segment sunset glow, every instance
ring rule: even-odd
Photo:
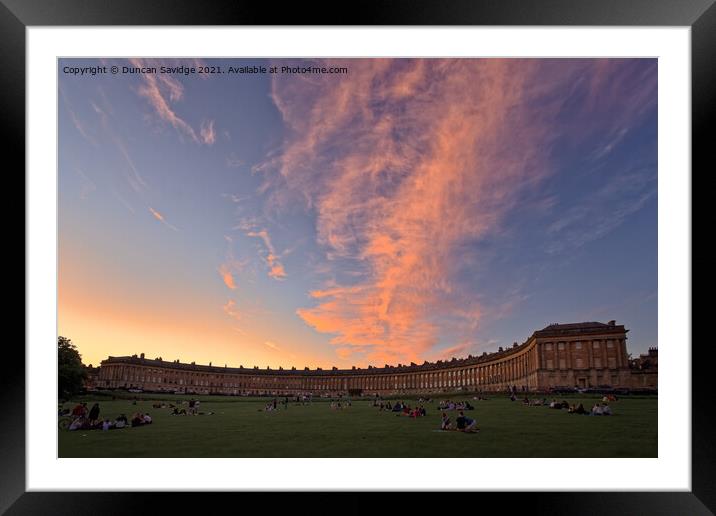
[[[76,343],[86,363],[97,364],[106,357],[144,353],[147,357],[215,365],[328,368],[406,363],[474,355],[525,340],[532,332],[554,322],[619,320],[630,328],[629,350],[636,355],[657,344],[657,65],[656,59],[507,59],[157,60],[103,60],[107,66],[249,66],[317,65],[348,68],[348,74],[259,74],[193,75],[138,73],[99,76],[59,75],[59,333]],[[99,65],[100,60],[60,60],[58,67]]]

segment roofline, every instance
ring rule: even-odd
[[[593,335],[626,334],[629,330],[625,329],[623,325],[587,328],[550,331],[546,329],[535,331],[526,341],[521,344],[498,351],[481,355],[443,361],[427,362],[422,364],[348,369],[300,369],[296,368],[286,369],[261,369],[255,366],[250,368],[223,367],[211,365],[191,364],[143,358],[135,355],[131,356],[111,357],[102,361],[100,365],[107,363],[128,363],[156,367],[190,370],[201,372],[224,374],[279,375],[291,375],[308,376],[397,374],[448,369],[492,362],[518,354],[531,346],[537,338],[562,337],[570,337],[582,335]]]

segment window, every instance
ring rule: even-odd
[[[558,342],[558,349],[560,350],[564,350],[565,348],[565,344],[564,342],[560,342],[559,344]]]
[[[582,343],[580,342],[576,342],[575,345],[575,349],[579,350],[582,349]]]
[[[583,359],[581,358],[577,358],[576,361],[576,367],[578,368],[582,368],[583,366]]]
[[[596,368],[600,368],[602,367],[601,362],[601,358],[595,357],[594,360],[594,367]]]
[[[552,369],[554,367],[553,360],[551,359],[547,359],[547,367],[548,369]]]
[[[566,369],[566,360],[562,358],[562,359],[559,360],[559,368],[562,369]]]
[[[600,345],[599,341],[593,341],[593,348],[595,349],[599,349]]]
[[[616,358],[612,357],[609,357],[608,360],[608,364],[609,368],[615,368],[616,366]]]
[[[607,348],[613,348],[613,341],[609,340],[608,342],[607,340]]]
[[[552,350],[552,343],[546,343],[545,346],[545,350],[550,351]]]

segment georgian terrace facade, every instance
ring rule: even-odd
[[[286,395],[309,394],[314,395],[346,393],[369,395],[380,394],[429,393],[459,391],[502,391],[512,386],[524,391],[542,391],[552,387],[587,387],[606,386],[625,389],[631,386],[631,375],[626,348],[626,328],[611,321],[607,324],[595,322],[550,325],[536,332],[523,344],[478,356],[431,363],[348,369],[286,369],[232,368],[171,362],[139,356],[111,357],[101,362],[97,388],[120,389],[141,389],[145,391],[196,394],[252,395]]]

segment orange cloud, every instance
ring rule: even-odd
[[[247,231],[247,236],[259,238],[262,240],[266,249],[266,253],[264,260],[267,265],[269,270],[268,274],[271,278],[279,280],[285,279],[287,275],[284,268],[277,255],[268,233],[265,229],[260,231]],[[246,229],[246,226],[242,226]]]
[[[280,347],[278,345],[271,341],[267,341],[263,344],[267,347],[275,351],[281,351]]]
[[[232,300],[228,300],[226,304],[222,307],[225,313],[231,317],[235,319],[240,320],[241,316],[240,312],[236,308],[236,303]]]
[[[518,202],[519,192],[549,174],[545,149],[549,136],[544,119],[559,111],[555,102],[534,102],[544,90],[533,77],[534,67],[530,60],[376,60],[340,62],[352,70],[349,78],[273,79],[272,97],[291,133],[279,155],[253,169],[265,174],[265,189],[270,192],[270,205],[278,210],[299,200],[316,213],[317,237],[329,264],[349,260],[359,262],[367,271],[354,282],[344,282],[310,293],[319,304],[296,311],[316,331],[330,334],[343,357],[352,349],[366,350],[369,360],[417,361],[437,343],[440,331],[447,330],[461,340],[477,327],[481,310],[472,292],[457,279],[465,246],[500,230],[503,215]]]
[[[148,208],[148,209],[154,217],[156,219],[164,224],[174,231],[178,231],[178,228],[177,228],[166,221],[163,215],[151,207]]]
[[[232,272],[226,264],[222,264],[219,268],[219,273],[223,280],[225,284],[228,288],[233,290],[237,288],[234,279]]]

